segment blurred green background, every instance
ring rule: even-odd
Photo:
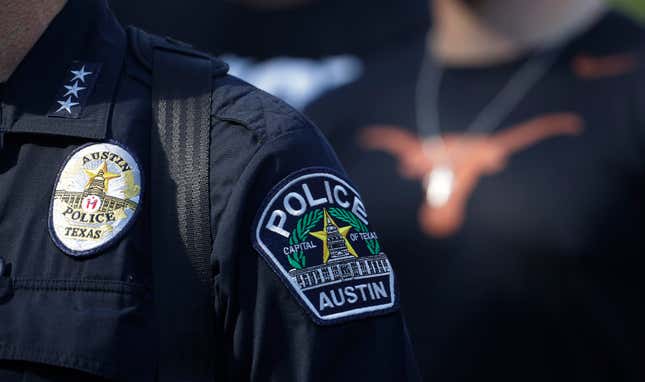
[[[645,21],[645,0],[614,0],[611,1],[619,7],[624,9],[632,13],[638,17],[643,21]]]

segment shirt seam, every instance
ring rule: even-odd
[[[43,279],[21,278],[12,278],[12,289],[17,290],[52,291],[53,292],[61,291],[84,292],[96,292],[122,294],[137,295],[143,294],[149,289],[140,284],[129,283],[118,281],[91,279],[76,280],[70,279]]]

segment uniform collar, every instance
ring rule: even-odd
[[[125,33],[111,13],[105,0],[70,0],[56,17],[7,82],[2,102],[0,131],[12,133],[31,133],[70,136],[97,139],[106,139],[110,108],[123,63],[126,42]],[[80,113],[76,118],[65,118],[51,116],[52,109],[62,97],[61,89],[70,81],[70,71],[86,62],[100,65],[100,71],[94,79],[93,88],[88,94]]]

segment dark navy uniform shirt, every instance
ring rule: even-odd
[[[157,345],[152,290],[152,257],[164,255],[148,251],[151,240],[164,240],[150,231],[146,203],[153,190],[145,187],[150,168],[151,74],[131,47],[128,34],[118,25],[103,0],[70,0],[7,82],[0,85],[0,381],[53,381],[88,380],[151,381],[155,379]],[[329,146],[308,121],[280,101],[232,77],[221,77],[214,91],[210,154],[210,197],[213,240],[214,302],[218,353],[203,355],[216,359],[218,380],[291,381],[363,380],[384,381],[415,380],[415,369],[398,304],[392,271],[375,234],[368,229],[366,212]]]
[[[368,207],[373,208],[372,222],[381,233],[399,274],[403,307],[424,379],[428,380],[557,381],[640,381],[644,375],[645,335],[641,302],[645,293],[642,274],[645,245],[643,136],[644,126],[645,33],[641,27],[621,14],[609,12],[568,43],[549,71],[492,132],[465,132],[469,124],[526,61],[526,56],[511,62],[482,67],[447,67],[442,77],[438,106],[441,129],[452,152],[457,174],[454,197],[440,208],[429,208],[423,192],[429,169],[440,163],[423,149],[422,140],[427,130],[418,131],[416,116],[432,107],[430,98],[414,99],[426,42],[425,35],[368,60],[363,79],[330,93],[308,109],[308,114],[327,135],[351,177],[363,191]]]

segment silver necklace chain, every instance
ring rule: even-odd
[[[481,110],[463,132],[470,133],[488,133],[496,129],[520,102],[524,97],[548,72],[560,55],[561,48],[554,48],[546,52],[537,53],[527,61],[513,74],[502,88]],[[425,52],[416,88],[416,116],[417,128],[422,138],[441,138],[442,130],[440,126],[439,99],[441,85],[445,70],[439,66],[430,58],[430,54]]]

